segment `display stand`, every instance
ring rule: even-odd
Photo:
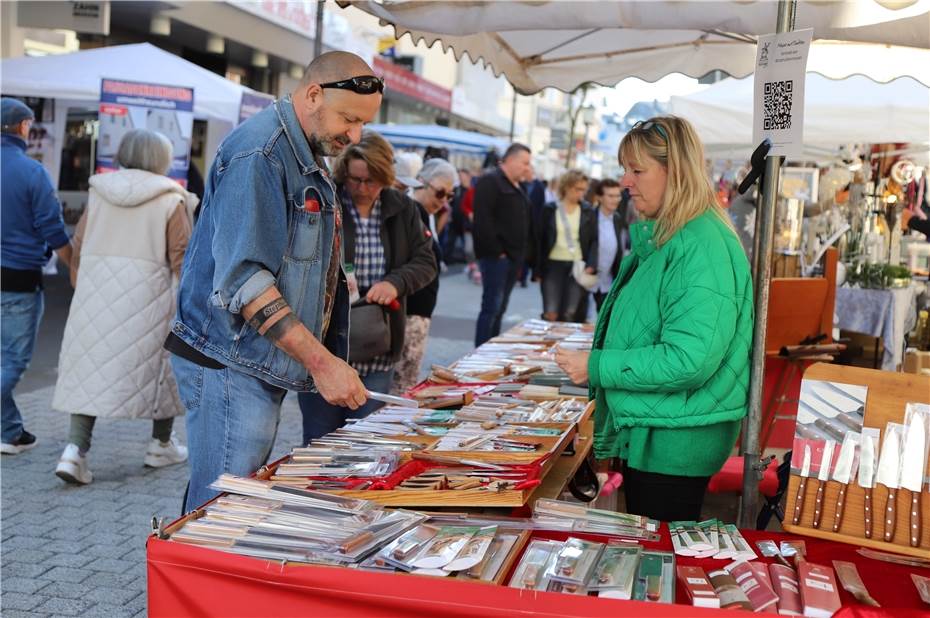
[[[911,504],[910,491],[897,491],[895,535],[890,543],[881,540],[881,517],[889,490],[878,483],[872,493],[873,510],[876,514],[872,539],[865,538],[864,513],[864,490],[853,480],[847,487],[843,522],[839,533],[833,533],[830,527],[813,528],[814,508],[805,508],[799,525],[784,523],[784,529],[792,533],[927,558],[930,554],[930,494],[925,490],[920,494],[923,516],[920,547],[913,548],[909,542],[909,516]],[[904,422],[906,402],[930,403],[930,377],[819,363],[809,367],[803,378],[808,379],[867,386],[868,390],[863,426],[877,428],[883,432],[887,422]],[[840,487],[838,483],[827,481],[824,495],[822,521],[832,522]],[[793,470],[789,483],[787,513],[793,513],[799,478]],[[806,487],[804,505],[814,505],[817,483],[808,482]]]

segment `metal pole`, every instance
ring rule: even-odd
[[[510,122],[509,135],[509,141],[512,142],[514,141],[515,129],[515,121],[517,102],[518,92],[514,89]]]
[[[314,41],[314,58],[318,57],[322,54],[323,40],[324,8],[325,0],[317,0],[316,11],[315,36]]]
[[[755,322],[753,341],[748,414],[743,424],[742,449],[744,460],[744,480],[739,515],[739,528],[754,528],[758,510],[758,487],[761,477],[759,462],[761,456],[759,439],[761,426],[763,380],[766,356],[765,345],[771,273],[771,259],[776,201],[778,192],[781,161],[779,157],[769,156],[766,161],[763,191],[756,210],[757,221],[756,232],[758,238],[755,244],[757,251],[754,261],[756,278],[754,282],[755,304]],[[779,0],[776,33],[794,30],[796,0]]]

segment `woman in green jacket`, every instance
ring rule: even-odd
[[[625,172],[621,185],[628,190],[641,219],[630,227],[632,248],[599,312],[592,352],[558,350],[556,360],[576,384],[588,382],[595,401],[595,454],[599,459],[622,458],[627,511],[663,520],[698,520],[708,479],[720,469],[733,448],[747,406],[753,324],[753,297],[749,263],[726,213],[718,205],[704,166],[703,147],[692,126],[681,118],[666,116],[639,123],[620,142],[619,158]]]

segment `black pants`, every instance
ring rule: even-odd
[[[606,299],[608,292],[595,291],[593,294],[596,306],[596,309],[598,312]]]
[[[700,521],[703,499],[710,477],[691,477],[667,475],[636,470],[624,464],[623,469],[623,484],[626,500],[627,513],[646,516],[663,521]]]
[[[542,276],[541,287],[544,319],[548,319],[546,315],[552,316],[556,321],[583,322],[586,315],[581,314],[582,301],[587,291],[579,285],[572,276],[573,261],[549,260],[546,265],[544,274]],[[588,306],[584,304],[585,312]]]

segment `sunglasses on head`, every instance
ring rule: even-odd
[[[383,93],[384,89],[384,80],[375,76],[360,76],[342,80],[320,84],[321,88],[326,89],[327,88],[349,90],[358,94],[367,95],[376,93]]]
[[[635,131],[639,130],[645,132],[655,129],[667,144],[668,142],[668,135],[662,125],[653,121],[639,121],[633,125],[631,131]]]

